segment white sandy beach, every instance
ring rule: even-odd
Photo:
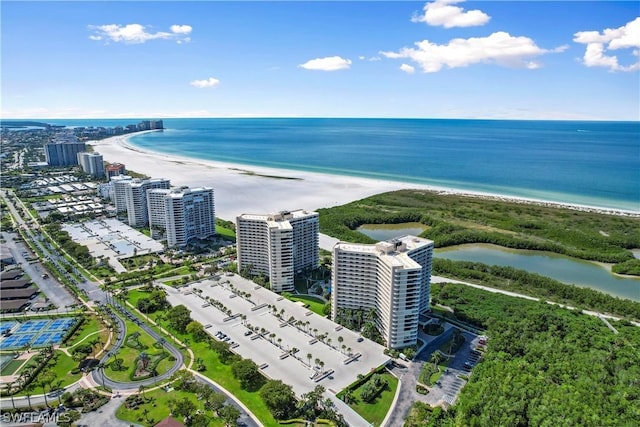
[[[158,178],[170,178],[172,186],[187,186],[191,187],[208,186],[214,188],[216,217],[234,221],[236,216],[245,213],[267,213],[285,210],[306,209],[311,210],[339,205],[384,192],[403,189],[421,189],[447,193],[463,194],[502,200],[518,201],[584,210],[593,210],[610,214],[639,216],[638,212],[632,212],[511,197],[428,186],[409,183],[270,168],[180,157],[141,149],[128,144],[128,135],[113,137],[98,141],[87,141],[106,161],[123,163],[128,170]]]

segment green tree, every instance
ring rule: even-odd
[[[221,393],[214,392],[209,398],[210,399],[205,400],[205,408],[214,412],[218,413],[225,403],[227,399],[225,395]]]
[[[249,391],[254,391],[259,389],[264,383],[264,378],[260,372],[258,366],[251,360],[247,359],[243,359],[232,363],[232,371],[235,378],[239,380],[242,388]]]
[[[296,396],[291,386],[285,384],[280,380],[269,380],[260,390],[260,396],[272,413],[275,418],[280,420],[289,418],[293,415],[295,408]]]
[[[187,325],[191,322],[190,312],[185,306],[181,304],[171,308],[167,313],[167,319],[170,325],[175,329],[181,333],[185,333]]]
[[[219,412],[220,416],[225,423],[226,426],[237,426],[237,420],[240,416],[240,412],[235,406],[231,405],[224,405]]]
[[[194,342],[200,342],[207,339],[208,335],[204,329],[202,324],[196,321],[192,321],[187,324],[186,328],[186,332],[194,337]]]
[[[172,413],[179,417],[189,417],[194,414],[197,408],[195,404],[187,397],[182,397],[184,398],[178,400],[174,399],[169,400],[171,408],[172,406]]]

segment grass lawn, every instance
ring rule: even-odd
[[[158,389],[150,392],[145,392],[144,395],[148,403],[139,406],[135,409],[129,409],[125,407],[124,400],[116,412],[116,417],[124,421],[131,423],[141,424],[145,426],[153,426],[161,420],[169,416],[170,412],[168,403],[170,399],[181,400],[185,397],[192,401],[200,411],[205,409],[202,401],[198,400],[195,394],[183,391],[175,391],[167,392],[162,389]],[[210,419],[208,426],[217,427],[221,427],[225,424],[210,411],[204,412]],[[144,412],[145,408],[149,411],[145,420]]]
[[[59,350],[55,350],[54,355],[58,355],[56,361],[52,364],[54,359],[52,358],[49,363],[49,368],[56,376],[57,380],[62,380],[61,387],[64,387],[71,384],[80,379],[82,375],[81,373],[75,374],[71,374],[71,370],[77,367],[79,363],[66,354]]]
[[[142,351],[151,354],[160,353],[161,350],[154,347],[155,340],[138,326],[129,320],[125,320],[127,337],[135,332],[139,332],[138,341],[146,349],[138,349],[123,345],[117,353],[117,357],[123,360],[122,365],[126,369],[118,371],[113,370],[113,365],[114,357],[110,358],[105,371],[105,375],[116,381],[130,381],[129,375],[133,367],[135,359],[139,356]],[[167,371],[174,363],[165,358],[159,364],[157,368],[158,375]]]
[[[49,361],[45,369],[52,372],[55,375],[54,386],[56,381],[60,381],[59,387],[65,387],[75,382],[81,378],[82,374],[71,374],[71,370],[77,367],[79,363],[66,354],[59,350],[55,350],[54,355]],[[41,388],[38,384],[38,376],[36,376],[32,384],[36,385],[34,390],[30,394],[42,394]],[[29,365],[36,366],[33,357],[20,371],[24,370]],[[15,394],[15,396],[22,396],[26,395],[24,390],[19,393]]]
[[[360,396],[362,387],[362,385],[352,392],[356,399],[356,402],[349,405],[366,420],[374,426],[380,426],[386,415],[393,401],[398,385],[398,379],[392,375],[386,372],[381,374],[388,382],[389,386],[379,394],[373,402],[369,403],[363,402]]]
[[[221,225],[216,225],[216,233],[217,233],[219,237],[223,238],[226,240],[234,241],[234,243],[236,239],[236,235],[234,230],[220,226]]]
[[[69,339],[65,345],[69,349],[75,346],[92,334],[91,338],[88,338],[89,341],[99,336],[105,344],[109,335],[108,329],[93,315],[91,316],[87,316],[79,329],[75,331],[73,336]],[[97,334],[95,333],[102,329],[105,330]]]
[[[138,300],[149,297],[150,293],[139,288],[137,289],[129,289],[128,291],[127,300],[136,307],[137,307]]]
[[[288,299],[292,301],[301,301],[308,305],[308,309],[319,315],[324,317],[323,310],[325,303],[322,299],[316,297],[310,296],[305,296],[293,295],[288,293],[284,293],[284,296]]]
[[[4,376],[7,375],[12,375],[24,362],[24,360],[12,360],[6,365],[4,367],[0,372],[0,375]]]

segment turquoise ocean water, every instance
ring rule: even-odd
[[[164,119],[165,131],[133,136],[129,142],[139,147],[165,153],[195,158],[342,175],[366,177],[553,201],[636,211],[640,211],[640,122],[545,121],[424,119],[244,118],[240,119]],[[138,123],[135,119],[112,120],[48,120],[52,124],[108,126]]]

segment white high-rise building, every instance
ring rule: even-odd
[[[413,236],[406,236],[370,245],[339,242],[333,248],[332,294],[332,317],[336,320],[338,311],[343,308],[358,309],[376,309],[376,326],[389,348],[402,348],[417,344],[419,320],[419,314],[429,308],[430,286],[432,256],[434,244],[429,240]]]
[[[103,158],[101,154],[94,152],[78,152],[77,155],[78,163],[81,167],[84,172],[91,175],[95,177],[105,177],[105,170]]]
[[[253,274],[263,273],[269,277],[271,289],[275,292],[294,291],[294,274],[307,268],[317,268],[319,261],[319,213],[303,210],[291,211],[287,211],[266,215],[243,214],[237,217],[236,222],[237,257],[239,271],[249,266]]]
[[[126,212],[127,208],[126,199],[126,188],[129,182],[133,181],[133,177],[126,175],[119,175],[117,176],[111,177],[110,182],[113,190],[110,197],[114,202],[117,213]]]
[[[147,191],[154,189],[170,189],[170,180],[161,178],[154,178],[146,180],[135,179],[124,184],[126,205],[129,225],[133,227],[143,227],[149,224],[149,218],[147,196]]]
[[[193,188],[183,187],[171,191],[164,195],[164,212],[167,242],[169,247],[184,246],[193,238],[205,239],[216,234],[215,206],[213,189],[208,187]],[[159,197],[159,194],[153,194],[149,199],[150,206],[154,197]]]
[[[165,207],[165,197],[173,190],[167,189],[152,189],[147,192],[147,198],[149,218],[149,223],[152,239],[162,240],[166,238],[166,233],[167,225]]]

